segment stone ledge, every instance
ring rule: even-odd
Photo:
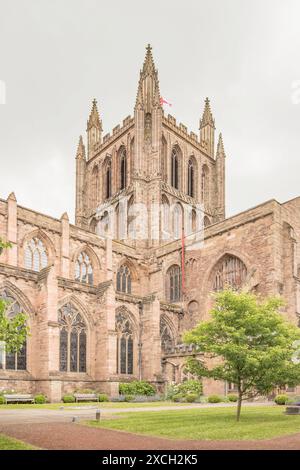
[[[26,279],[24,280],[29,280],[37,283],[39,279],[39,273],[20,267],[16,266],[12,266],[5,263],[0,263],[0,273],[5,275],[7,276],[11,276]]]

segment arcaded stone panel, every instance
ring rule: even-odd
[[[196,162],[196,174],[197,188],[196,186],[197,203],[202,203],[201,196],[201,177],[203,165],[207,165],[209,172],[209,203],[207,207],[209,214],[213,208],[214,204],[213,198],[215,193],[215,183],[216,179],[215,170],[215,161],[203,152],[198,145],[191,141],[188,135],[176,132],[176,129],[172,126],[166,125],[165,121],[163,121],[163,129],[165,138],[167,142],[167,154],[166,159],[168,179],[167,183],[170,184],[170,178],[171,156],[172,150],[175,145],[179,147],[182,153],[182,159],[180,167],[180,190],[187,195],[187,182],[188,162],[189,158],[193,156]]]
[[[130,184],[131,176],[129,171],[132,166],[131,158],[132,158],[130,145],[134,135],[133,121],[130,121],[129,126],[127,123],[123,128],[115,129],[115,137],[105,141],[98,149],[93,156],[87,163],[85,174],[86,180],[86,203],[87,207],[86,212],[87,217],[96,210],[97,207],[105,201],[104,193],[104,168],[107,157],[111,157],[112,175],[112,195],[116,193],[120,190],[120,179],[116,169],[120,167],[119,166],[117,159],[119,155],[118,151],[123,145],[126,149],[127,161],[127,186]],[[98,170],[98,179],[99,183],[98,188],[98,193],[95,200],[95,195],[93,195],[94,187],[92,179],[93,179],[93,170],[96,166]]]
[[[144,304],[142,319],[143,330],[142,337],[142,380],[155,381],[161,373],[161,355],[160,322],[160,305],[158,299],[154,299],[152,302]]]
[[[98,380],[109,380],[111,376],[116,373],[116,345],[115,322],[115,311],[116,307],[115,300],[115,295],[113,286],[111,285],[106,291],[99,306],[98,320],[96,324],[95,339],[95,378]]]
[[[192,327],[197,321],[205,319],[213,301],[210,294],[213,288],[212,270],[220,258],[226,254],[231,254],[241,259],[247,267],[247,282],[251,289],[256,286],[256,290],[263,295],[278,294],[278,284],[274,270],[276,249],[276,241],[278,226],[274,226],[274,216],[270,214],[247,223],[241,224],[229,231],[220,232],[218,236],[207,238],[200,249],[192,250],[189,246],[185,251],[185,295],[183,305],[185,312],[181,325],[181,331]],[[169,251],[170,247],[168,244],[165,255],[161,257],[161,270],[152,270],[150,290],[159,292],[160,300],[165,300],[166,289],[165,285],[166,273],[169,267],[174,264],[181,266],[181,256],[180,249]],[[199,309],[189,314],[187,308],[191,301],[198,302]]]

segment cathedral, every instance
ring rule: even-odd
[[[8,315],[12,316],[20,311],[26,313],[30,332],[21,351],[13,354],[5,350],[5,343],[0,346],[0,388],[30,393],[45,393],[50,401],[60,401],[63,394],[82,389],[98,390],[111,396],[117,396],[119,383],[134,380],[148,380],[161,392],[171,383],[179,383],[189,378],[185,363],[189,356],[200,357],[201,353],[182,343],[182,333],[208,317],[213,301],[212,294],[227,285],[248,290],[264,296],[279,294],[287,301],[282,315],[297,326],[300,315],[300,197],[281,204],[273,199],[229,218],[225,217],[225,152],[221,133],[216,139],[215,123],[209,99],[205,100],[199,123],[199,133],[190,132],[170,114],[165,114],[151,47],[148,46],[139,79],[133,115],[127,117],[108,134],[103,135],[101,110],[94,99],[87,123],[86,138],[80,137],[76,155],[76,201],[75,224],[70,223],[67,212],[57,219],[18,205],[14,192],[0,202],[0,237],[13,246],[0,254],[0,296],[9,300]],[[234,388],[231,384],[205,379],[203,383],[204,393],[225,395]]]

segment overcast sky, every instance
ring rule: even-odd
[[[158,69],[162,96],[173,103],[172,114],[197,134],[205,97],[209,95],[218,133],[222,131],[227,157],[227,214],[232,215],[274,197],[281,202],[300,195],[300,19],[300,0],[288,0],[123,0],[106,1],[94,0],[0,0],[0,80],[6,84],[6,104],[0,104],[0,198],[6,198],[11,191],[15,192],[19,204],[59,218],[66,210],[73,221],[75,193],[75,155],[79,134],[84,133],[92,99],[97,97],[105,134],[133,111],[140,69],[144,58],[146,44],[151,42],[155,62]]]

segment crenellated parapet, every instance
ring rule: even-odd
[[[103,152],[117,140],[129,131],[129,130],[134,124],[134,118],[130,116],[127,116],[123,121],[121,126],[120,124],[114,127],[113,130],[112,134],[108,133],[103,137],[103,141],[94,146],[91,158],[92,159],[97,156]]]
[[[199,141],[197,134],[191,131],[190,133],[185,125],[181,123],[177,124],[176,118],[169,114],[167,116],[163,116],[162,120],[163,124],[170,130],[190,144],[196,149],[200,152],[211,158],[213,160],[211,155],[208,150],[208,146],[207,142],[203,140]]]

